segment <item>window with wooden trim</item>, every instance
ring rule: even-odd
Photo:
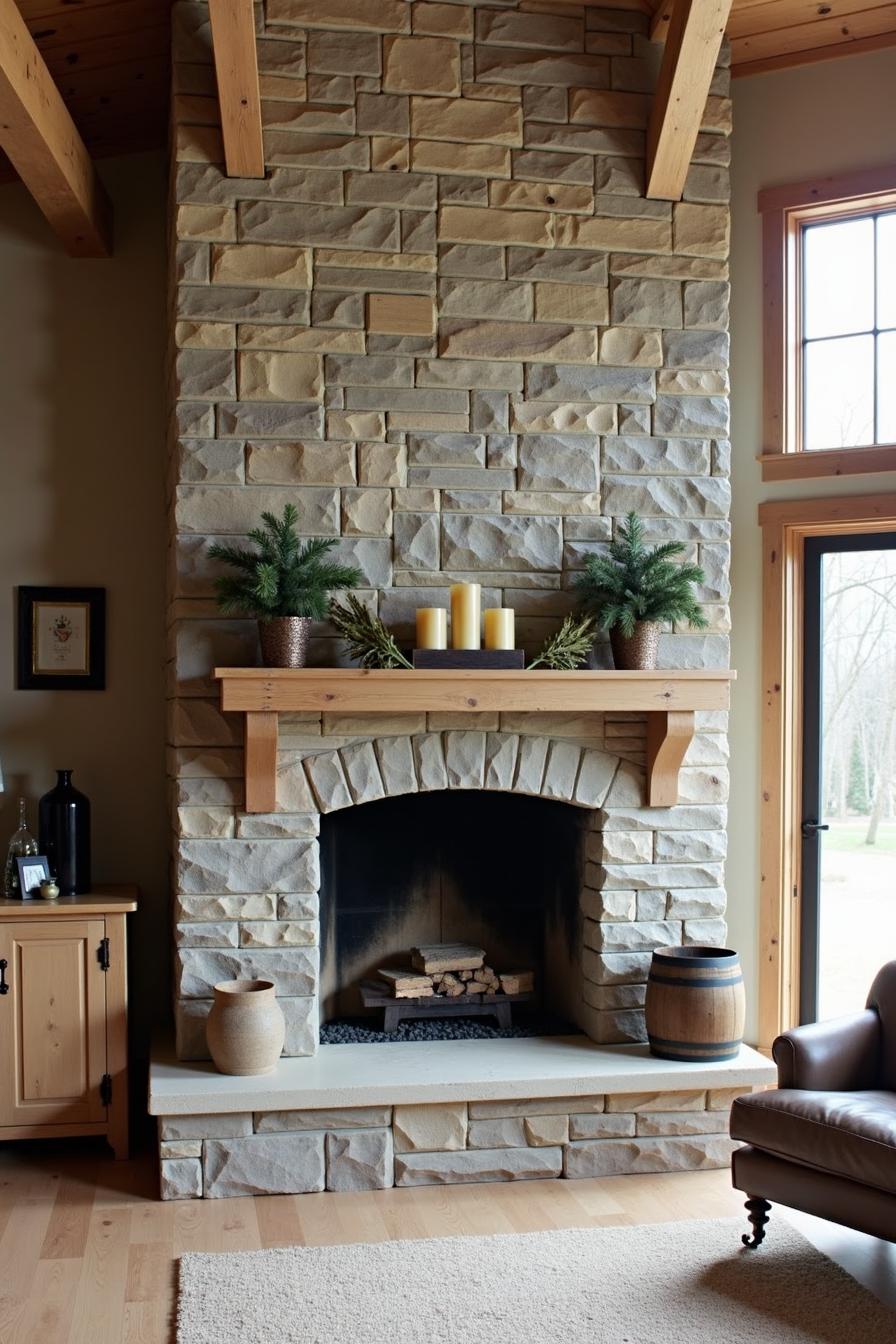
[[[763,346],[763,480],[896,470],[896,165],[887,168],[759,192],[759,208],[763,217],[764,318]]]

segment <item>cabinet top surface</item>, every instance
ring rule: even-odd
[[[134,912],[137,908],[138,888],[132,885],[111,885],[86,894],[49,900],[39,898],[19,899],[0,899],[0,919],[44,918],[69,914],[74,915],[124,914]]]

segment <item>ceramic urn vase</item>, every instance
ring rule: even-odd
[[[274,982],[266,980],[233,980],[220,983],[214,987],[214,1001],[207,1021],[206,1032],[209,1050],[218,1072],[231,1075],[257,1075],[269,1073],[276,1067],[285,1040],[285,1019],[276,999]]]

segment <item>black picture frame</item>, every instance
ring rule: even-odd
[[[17,688],[24,690],[105,690],[106,667],[106,592],[105,588],[52,586],[19,586],[18,591],[17,629]]]
[[[39,895],[38,888],[42,882],[50,880],[51,874],[47,856],[41,855],[31,855],[23,857],[17,857],[16,861],[19,887],[19,899],[26,900],[37,899]],[[38,867],[41,871],[41,877],[30,888],[26,888],[26,872]]]

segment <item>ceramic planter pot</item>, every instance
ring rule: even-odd
[[[285,1040],[285,1023],[283,1014],[276,1000],[274,982],[266,980],[231,980],[214,986],[214,1001],[206,1024],[206,1033],[209,1050],[218,1072],[231,1075],[254,1075],[270,1073],[276,1067]]]
[[[617,625],[609,633],[615,668],[619,670],[654,670],[657,664],[660,623],[645,621],[636,622],[633,634],[629,637],[625,636]]]
[[[258,625],[263,664],[267,667],[300,668],[306,665],[308,646],[312,622],[310,617],[281,617],[268,620],[259,620]]]

